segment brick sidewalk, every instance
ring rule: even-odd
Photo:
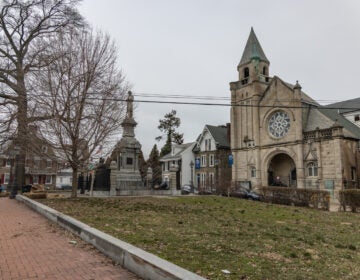
[[[4,198],[0,198],[0,279],[8,280],[19,279],[17,280],[34,279],[60,279],[64,280],[87,279],[140,279],[131,273],[119,266],[114,266],[111,260],[107,258],[95,249],[70,233],[51,223],[43,217],[29,209],[23,204],[12,199]]]

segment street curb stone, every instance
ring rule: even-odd
[[[113,261],[144,279],[153,280],[178,280],[182,279],[191,280],[202,280],[206,279],[198,275],[156,256],[132,245],[89,226],[73,218],[26,197],[21,195],[17,195],[16,199],[47,218],[48,219],[73,233],[77,235],[86,242],[91,244],[107,256],[111,258]]]

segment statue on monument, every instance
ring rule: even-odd
[[[133,118],[133,103],[134,97],[132,96],[132,92],[130,91],[128,92],[127,105],[127,112],[126,116],[129,118]]]

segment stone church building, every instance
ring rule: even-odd
[[[270,76],[270,64],[252,28],[238,67],[238,81],[230,82],[231,98],[231,147],[234,161],[232,168],[232,186],[246,185],[256,189],[261,186],[278,185],[302,188],[326,189],[333,193],[342,188],[359,188],[360,156],[359,147],[360,129],[357,125],[345,118],[335,106],[326,107],[320,105],[302,91],[299,83],[291,84],[276,76]]]

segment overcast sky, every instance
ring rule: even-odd
[[[226,99],[214,101],[218,103],[229,103],[229,82],[237,80],[237,67],[252,26],[270,63],[270,76],[276,75],[287,82],[294,83],[298,80],[304,92],[322,104],[360,97],[358,82],[360,78],[360,0],[316,0],[251,1],[233,0],[105,0],[84,0],[79,10],[91,25],[110,34],[119,47],[119,65],[131,84],[136,100],[155,100],[136,95],[152,94],[198,96],[210,96]],[[135,118],[138,123],[135,131],[136,137],[142,145],[145,158],[155,143],[155,137],[161,134],[157,128],[160,119],[174,108],[181,119],[180,132],[184,133],[185,142],[194,142],[206,124],[219,125],[230,121],[229,107],[221,106],[205,106],[138,103],[135,113]],[[190,102],[203,102],[208,100],[199,100],[189,99]],[[158,143],[159,150],[163,143]]]

